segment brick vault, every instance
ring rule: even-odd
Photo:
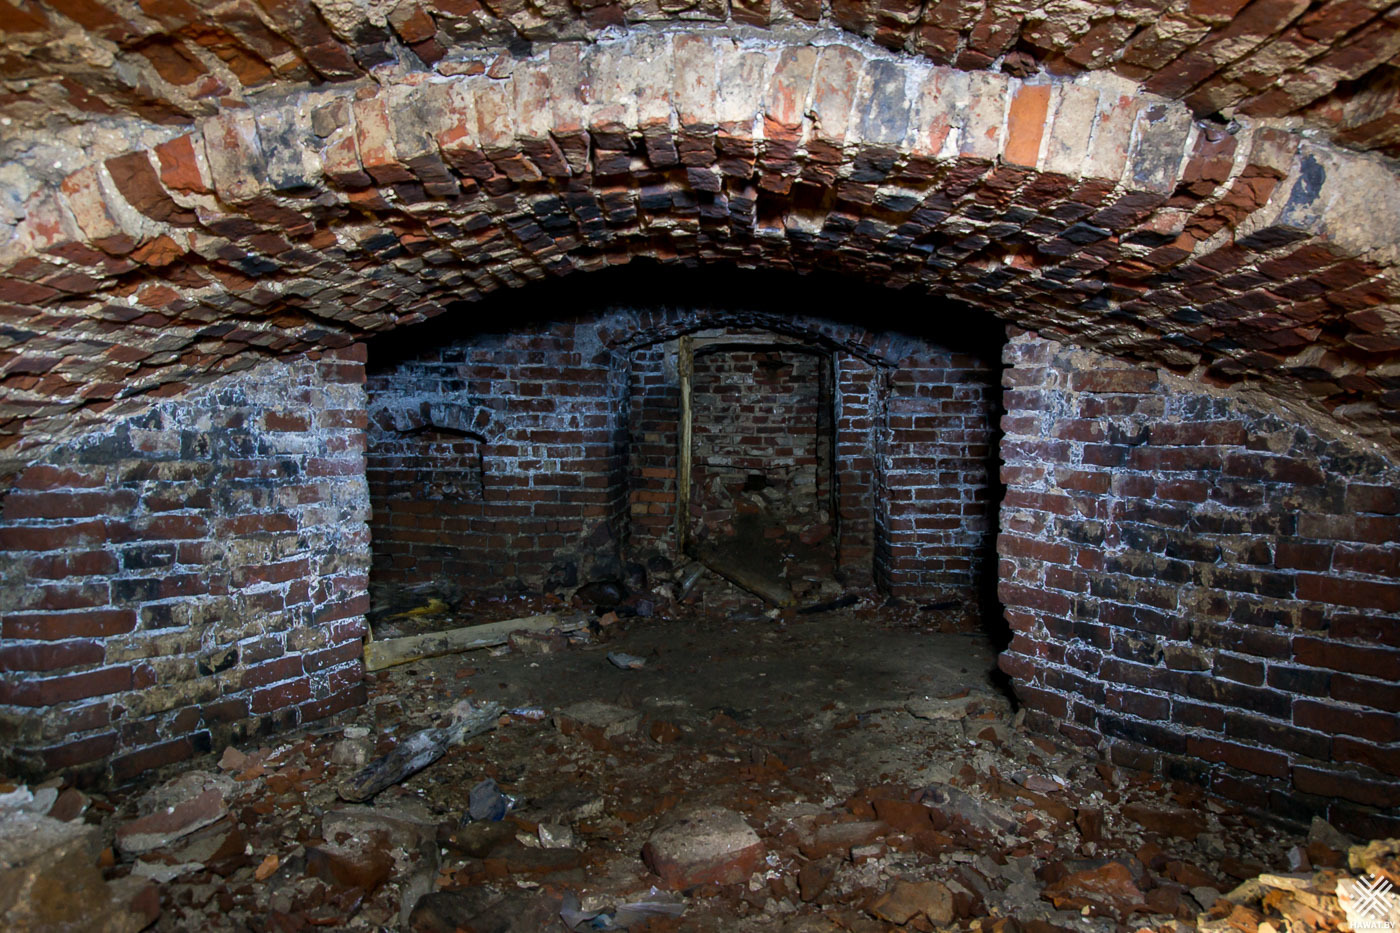
[[[365,341],[433,317],[479,327],[478,298],[635,261],[839,274],[866,287],[926,296],[924,331],[970,304],[1006,322],[998,593],[1014,637],[1002,659],[1034,726],[1105,746],[1117,761],[1186,777],[1263,808],[1328,816],[1358,832],[1394,831],[1400,802],[1400,439],[1396,264],[1400,262],[1400,190],[1392,164],[1400,23],[1383,3],[1069,4],[1032,12],[1011,4],[522,4],[337,4],[47,1],[7,12],[0,308],[0,455],[10,487],[0,520],[0,703],[10,764],[31,772],[77,770],[120,781],[254,728],[277,729],[330,714],[362,699],[360,651],[370,562],[366,438],[406,418],[490,441],[524,431],[502,399],[392,407],[365,395]],[[590,368],[603,420],[630,391],[613,363],[643,345],[724,323],[683,309],[605,317],[557,339],[571,366]],[[869,366],[901,358],[851,305],[810,335]],[[604,518],[626,498],[555,491],[552,506]],[[567,472],[545,456],[518,469]]]

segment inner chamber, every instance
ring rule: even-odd
[[[897,297],[868,315],[851,315],[847,286],[743,273],[715,279],[641,274],[641,283],[612,278],[585,300],[562,301],[569,313],[513,315],[507,328],[494,321],[423,328],[370,345],[367,468],[372,503],[373,587],[380,604],[395,608],[425,594],[571,598],[590,583],[614,586],[632,609],[678,600],[689,608],[769,613],[858,600],[933,605],[976,628],[994,518],[992,457],[999,387],[1000,329],[973,311]],[[561,307],[547,292],[533,307]]]

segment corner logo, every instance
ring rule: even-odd
[[[1372,874],[1366,879],[1349,880],[1342,883],[1339,893],[1351,927],[1357,931],[1394,931],[1397,927],[1397,918],[1400,914],[1400,904],[1392,893],[1392,884],[1386,879]]]

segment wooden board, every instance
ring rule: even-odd
[[[561,618],[554,614],[544,614],[435,632],[371,641],[366,644],[364,657],[366,670],[371,672],[425,658],[506,644],[512,632],[542,632],[556,628],[562,631],[579,631],[587,626],[586,618]]]
[[[694,358],[692,337],[685,335],[677,339],[677,363],[680,393],[680,406],[678,426],[675,537],[677,555],[686,553],[689,532],[692,465],[692,433],[693,429],[692,386]]]

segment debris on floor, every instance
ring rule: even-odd
[[[455,704],[445,724],[416,732],[397,744],[382,757],[370,763],[342,783],[338,790],[339,795],[347,801],[362,802],[424,768],[441,757],[448,749],[495,727],[502,711],[500,703],[473,704],[469,699]]]
[[[696,548],[692,556],[705,567],[732,584],[759,597],[773,606],[786,607],[794,605],[795,597],[786,582],[756,566],[742,555],[709,548]]]
[[[370,703],[273,745],[228,748],[135,787],[108,794],[0,783],[0,928],[7,930],[215,930],[292,933],[314,930],[524,933],[595,930],[814,933],[959,930],[994,933],[1362,930],[1399,918],[1400,841],[1352,841],[1324,822],[1292,829],[1206,796],[1201,789],[1114,768],[1085,750],[1026,732],[991,678],[995,653],[981,636],[932,632],[866,610],[744,621],[720,615],[615,618],[590,640],[543,653],[502,644],[503,653],[425,657],[370,675]],[[646,659],[621,677],[616,658]]]
[[[645,659],[637,656],[628,654],[624,652],[609,652],[606,657],[608,661],[618,668],[625,670],[639,670],[645,667],[646,663]]]
[[[103,931],[107,933],[136,933],[154,923],[160,911],[160,898],[155,885],[133,872],[108,882],[100,869],[102,828],[74,817],[65,820],[54,816],[58,797],[53,788],[40,788],[36,794],[26,787],[0,787],[0,928],[9,931]]]

